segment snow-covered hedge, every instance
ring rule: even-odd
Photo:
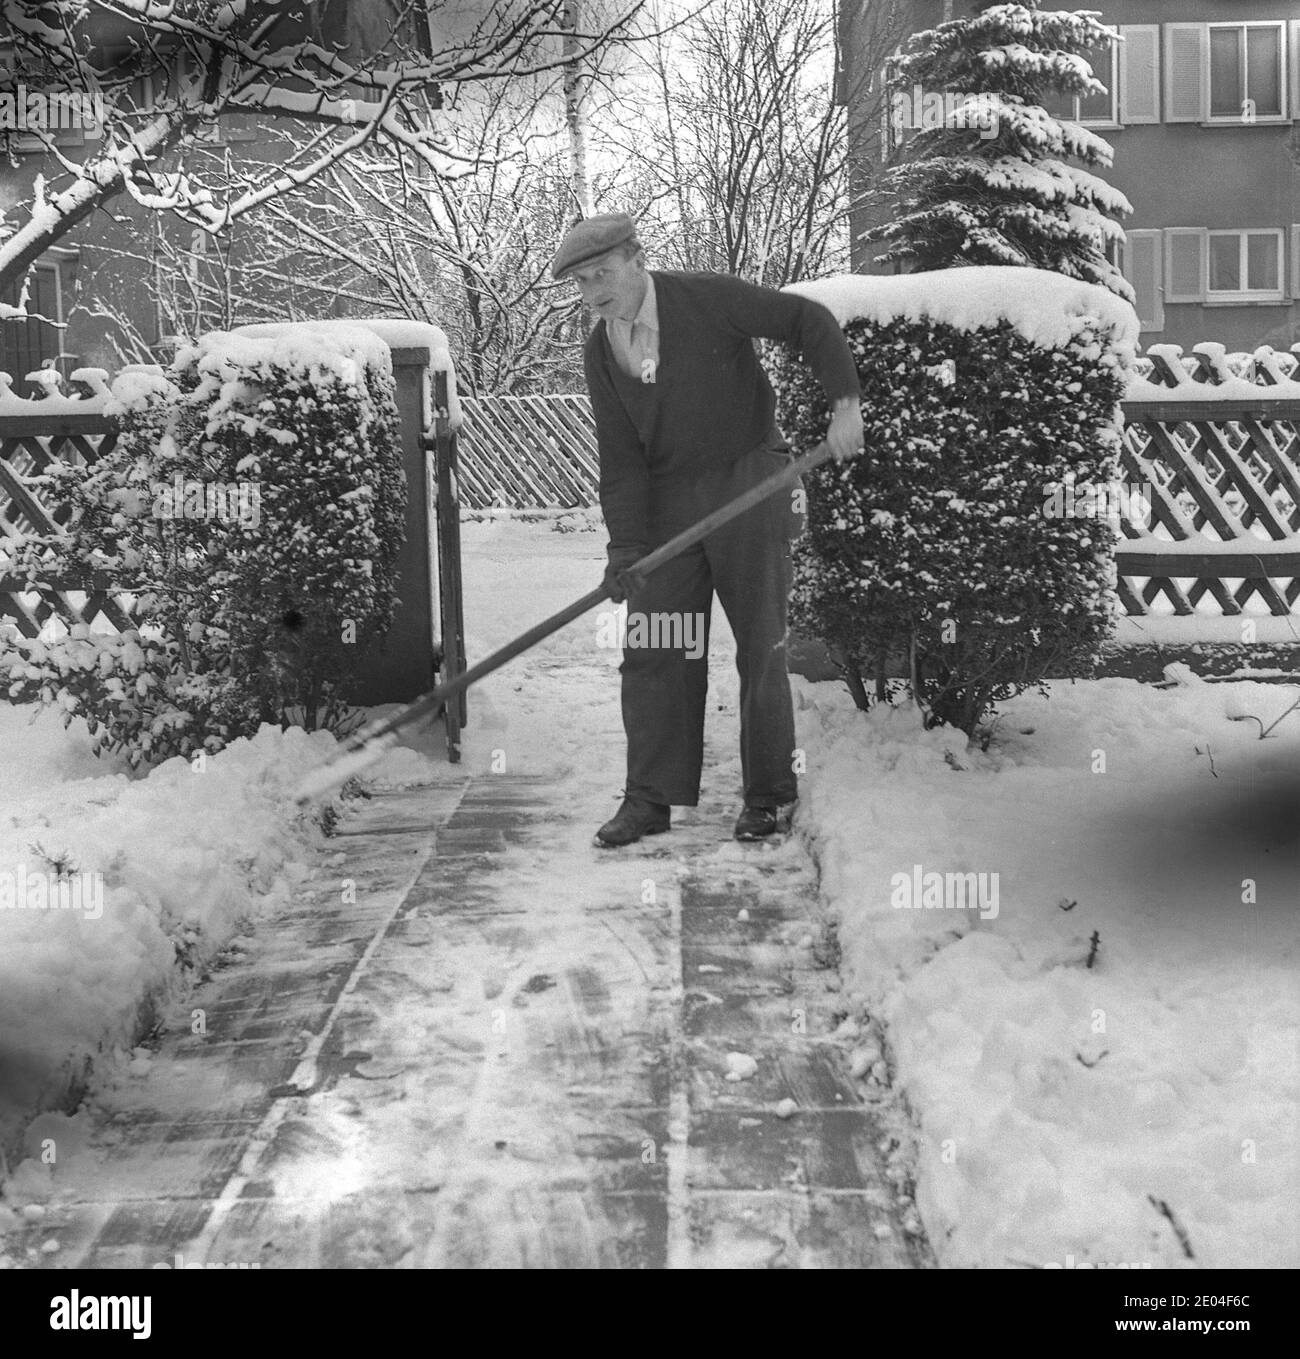
[[[993,704],[1055,675],[1087,672],[1106,639],[1113,610],[1113,528],[1105,518],[1061,516],[1048,507],[1073,502],[1065,487],[1116,483],[1119,407],[1136,347],[1137,321],[1129,305],[1103,289],[1040,270],[979,266],[895,277],[846,276],[792,287],[830,307],[845,329],[861,380],[867,454],[853,463],[823,467],[809,479],[809,530],[796,547],[792,625],[823,640],[841,663],[856,700],[866,707],[868,684],[882,694],[887,661],[902,659],[929,726],[948,723],[973,735]],[[823,439],[830,418],[821,386],[799,356],[778,349],[773,367],[782,427],[800,453]]]
[[[51,471],[41,494],[72,509],[69,530],[57,538],[27,543],[14,574],[103,577],[139,589],[135,612],[138,630],[121,636],[97,634],[82,626],[55,641],[13,639],[0,654],[0,679],[10,700],[39,700],[85,716],[98,750],[126,751],[134,765],[221,747],[267,723],[335,728],[348,712],[340,691],[356,662],[391,622],[396,601],[394,563],[402,541],[406,491],[388,347],[366,329],[337,327],[326,331],[306,328],[266,338],[214,333],[178,354],[170,372],[127,369],[113,384],[113,410],[121,421],[117,444],[89,469],[64,465]]]

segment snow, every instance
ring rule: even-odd
[[[943,1265],[1085,1261],[1188,1264],[1147,1194],[1166,1200],[1188,1231],[1200,1265],[1300,1264],[1293,1208],[1300,1011],[1295,989],[1297,848],[1294,836],[1300,714],[1291,715],[1262,743],[1255,724],[1229,720],[1240,709],[1272,719],[1295,697],[1295,687],[1241,681],[1159,691],[1126,679],[1054,684],[1050,700],[1027,694],[1010,705],[988,756],[966,751],[961,734],[922,731],[913,711],[859,714],[839,685],[795,681],[798,733],[809,763],[796,825],[820,857],[824,890],[839,919],[845,989],[857,1012],[840,1029],[872,1090],[901,1089],[919,1126],[918,1177],[922,1218]],[[486,768],[494,747],[508,752],[511,769],[568,768],[581,789],[619,754],[616,651],[591,650],[598,614],[559,633],[532,655],[472,691],[465,761]],[[590,588],[603,564],[600,534],[551,531],[558,517],[494,515],[465,525],[468,604],[485,651]],[[1000,915],[985,922],[976,912],[901,910],[889,906],[890,875],[914,866],[1001,872]],[[736,698],[725,617],[714,610],[710,708]],[[547,721],[551,701],[587,715],[583,723]],[[1259,905],[1240,904],[1242,877],[1256,877]],[[1108,752],[1109,773],[1091,773],[1093,748]],[[710,723],[710,742],[732,741],[735,729]],[[1101,934],[1094,968],[1086,968],[1092,930]],[[957,772],[942,757],[950,747],[968,770]],[[1101,1009],[1107,1032],[1091,1032]]]
[[[358,364],[392,370],[388,348],[366,327],[345,322],[297,322],[245,327],[228,332],[210,332],[177,353],[173,367],[179,371],[197,360],[199,373],[225,382],[247,370],[261,368],[310,370],[316,367],[336,374],[346,382],[356,382]]]
[[[449,416],[452,429],[460,427],[462,416],[456,389],[455,370],[447,335],[440,327],[426,322],[399,318],[335,318],[326,320],[279,323],[266,323],[237,327],[231,334],[262,338],[278,337],[304,329],[329,333],[341,331],[362,330],[377,338],[389,349],[412,348],[428,348],[430,352],[430,369],[448,374]]]
[[[292,791],[296,805],[306,805],[339,788],[350,779],[357,777],[377,763],[399,744],[397,733],[387,733],[372,738],[365,748],[340,757],[330,764],[311,771]]]
[[[323,759],[340,747],[329,734],[263,727],[253,740],[239,740],[206,761],[201,773],[179,757],[135,777],[123,760],[93,758],[85,725],[78,717],[66,731],[57,712],[0,703],[0,884],[48,867],[40,852],[56,858],[68,853],[75,872],[102,881],[102,915],[68,907],[56,911],[0,906],[0,1145],[15,1133],[15,1121],[61,1094],[71,1078],[92,1063],[94,1075],[137,1060],[131,1048],[141,1015],[184,997],[190,974],[177,966],[180,952],[198,966],[215,956],[250,921],[273,919],[305,877],[322,840],[313,820],[294,805],[294,794],[305,785],[318,797],[337,784],[338,767],[321,774]],[[521,554],[516,543],[497,566],[490,548],[480,562],[480,586],[493,614],[474,609],[477,645],[491,649],[599,582],[605,553],[594,532],[548,532],[550,520],[542,519],[541,538]],[[513,692],[518,676],[506,672],[495,705],[488,686],[474,692],[475,729],[491,747],[509,744],[513,759],[527,746],[544,762],[565,748],[574,756],[588,738],[575,723],[568,742],[526,716]],[[367,780],[396,786],[429,775],[427,749],[386,748],[378,765],[363,759]],[[591,654],[596,616],[550,642],[551,655]],[[466,544],[492,543],[504,526],[486,522],[465,524]],[[550,569],[530,593],[517,589],[518,572],[550,557]],[[603,693],[617,673],[618,652],[597,650]],[[386,706],[370,710],[376,721],[396,710]],[[303,353],[320,353],[314,340]],[[9,1201],[24,1199],[16,1186]]]
[[[1080,124],[1069,120],[1058,119],[1039,106],[1027,104],[1017,96],[1005,96],[992,91],[980,96],[983,115],[1007,127],[1016,141],[1038,152],[1077,160],[1087,164],[1108,167],[1113,163],[1113,149],[1107,141]]]
[[[131,411],[144,410],[156,404],[165,404],[179,397],[179,390],[158,366],[132,365],[122,369],[112,381],[109,398],[103,403],[103,414],[111,416],[122,416]]]
[[[738,1052],[729,1052],[726,1057],[727,1071],[724,1078],[729,1082],[738,1082],[753,1078],[758,1072],[758,1063],[751,1055]]]
[[[65,731],[56,712],[0,704],[0,1023],[5,1081],[0,1119],[0,1141],[10,1137],[14,1115],[49,1098],[86,1065],[130,1046],[141,1013],[180,995],[185,981],[177,966],[179,951],[198,964],[211,957],[235,934],[241,921],[272,912],[287,900],[320,836],[314,825],[292,816],[286,792],[336,744],[329,735],[264,727],[254,739],[235,741],[197,772],[184,759],[169,760],[144,778],[132,778],[124,761],[95,761],[80,718]],[[55,886],[50,861],[65,857],[74,882],[99,887],[99,909],[21,907],[10,887],[29,878]]]
[[[33,399],[19,397],[12,392],[12,375],[0,371],[0,414],[8,415],[31,414],[95,414],[104,412],[108,398],[107,371],[100,368],[79,368],[71,374],[72,380],[89,388],[89,395],[84,396],[79,393],[65,395],[57,390],[62,380],[58,370],[42,370],[26,376],[29,381],[34,381],[43,394]]]
[[[1153,1198],[1171,1206],[1203,1266],[1297,1266],[1300,1250],[1294,1215],[1300,1016],[1296,987],[1300,714],[1291,714],[1262,742],[1245,712],[1272,722],[1295,697],[1296,687],[1240,681],[1159,689],[1114,679],[1052,686],[1050,699],[1026,694],[1009,705],[986,755],[947,730],[925,732],[911,708],[857,712],[839,685],[795,681],[799,741],[808,758],[796,828],[819,857],[823,892],[838,919],[846,1018],[835,1031],[873,1097],[904,1096],[915,1124],[918,1206],[941,1265],[1042,1267],[1074,1261],[1189,1265]],[[175,760],[140,779],[89,757],[84,729],[0,706],[0,869],[67,847],[106,876],[103,918],[0,911],[0,1026],[6,1052],[31,1053],[43,1072],[68,1070],[80,1059],[135,1061],[127,1021],[142,993],[182,994],[174,942],[191,936],[206,956],[250,917],[273,931],[275,914],[321,841],[291,807],[291,791],[334,745],[328,736],[264,730],[209,759],[204,775]],[[473,689],[462,771],[485,774],[502,754],[510,770],[563,776],[577,800],[614,794],[621,760],[616,650],[602,649],[597,610]],[[595,585],[604,566],[603,536],[560,515],[487,514],[463,525],[468,608],[475,655],[483,655]],[[282,1187],[315,1194],[336,1173],[341,1192],[446,1170],[461,1188],[478,1163],[454,1163],[438,1109],[412,1110],[403,1077],[365,1119],[337,1113],[338,1150],[281,1167]],[[891,906],[891,879],[923,869],[999,874],[999,914]],[[502,894],[565,901],[591,873],[614,873],[613,860],[593,866],[585,841],[566,858],[564,883],[539,882],[529,856],[519,853],[494,880]],[[737,687],[725,617],[714,610],[709,741],[734,746]],[[428,1063],[431,1027],[444,1022],[425,994],[401,1003],[413,1063]],[[30,1160],[15,1168],[14,1214],[41,1220],[50,1171]],[[417,779],[433,745],[395,750],[377,770],[386,781]],[[408,1161],[374,1167],[375,1128],[404,1132]],[[536,1153],[523,1099],[518,1122],[479,1131]],[[558,932],[549,973],[581,962]],[[728,843],[722,826],[717,861],[753,850]],[[478,965],[509,967],[484,939]],[[752,1054],[736,1052],[728,1070],[748,1069]],[[738,777],[738,759],[727,759],[720,777]],[[1254,880],[1255,903],[1242,902],[1245,878]]]
[[[790,285],[784,290],[808,297],[827,307],[841,326],[858,318],[881,324],[900,318],[914,321],[926,318],[963,330],[973,330],[1000,321],[1006,321],[1033,344],[1049,348],[1061,348],[1082,330],[1098,326],[1113,333],[1117,348],[1134,353],[1138,339],[1138,321],[1133,308],[1105,289],[1047,271],[1013,266],[973,266],[892,276],[849,274]]]
[[[1300,395],[1300,383],[1288,380],[1274,386],[1265,387],[1235,375],[1219,383],[1196,382],[1189,377],[1175,385],[1160,385],[1140,376],[1134,376],[1131,380],[1125,397],[1127,401],[1155,402],[1188,401],[1212,403],[1285,399],[1297,399]]]
[[[1165,343],[1151,344],[1139,359],[1126,396],[1127,401],[1180,402],[1251,401],[1300,398],[1300,383],[1295,376],[1300,370],[1300,346],[1288,353],[1266,345],[1249,352],[1228,353],[1224,344],[1201,341],[1186,355],[1181,346]],[[1163,370],[1173,381],[1151,382],[1150,375],[1159,360]],[[1203,365],[1196,355],[1203,356],[1210,370],[1211,381],[1199,380]],[[1264,378],[1262,384],[1252,380],[1257,376]]]
[[[1117,646],[1151,645],[1185,645],[1191,642],[1238,644],[1243,642],[1243,624],[1250,623],[1253,633],[1250,640],[1261,645],[1300,644],[1300,620],[1294,615],[1245,614],[1234,616],[1196,612],[1192,617],[1171,615],[1123,616],[1117,619],[1113,640]],[[1218,607],[1206,601],[1205,607]]]
[[[1181,555],[1188,554],[1221,555],[1240,555],[1249,551],[1265,558],[1277,555],[1300,555],[1300,533],[1277,539],[1269,538],[1257,520],[1242,536],[1226,539],[1212,538],[1202,533],[1193,533],[1183,540],[1147,535],[1122,541],[1120,548],[1140,552],[1146,555]]]
[[[1011,156],[988,160],[966,156],[946,158],[941,164],[955,176],[959,174],[979,181],[992,189],[1026,195],[1047,204],[1072,204],[1085,201],[1105,211],[1117,214],[1131,213],[1133,209],[1128,199],[1100,178],[1084,170],[1048,158],[1031,164]],[[1096,225],[1119,237],[1124,233],[1118,223],[1099,218]]]
[[[800,824],[813,839],[827,895],[839,916],[845,985],[852,1000],[885,1025],[896,1085],[918,1120],[917,1203],[942,1266],[1045,1267],[1067,1258],[1181,1267],[1190,1263],[1149,1197],[1168,1202],[1187,1231],[1201,1267],[1294,1267],[1300,1260],[1293,1203],[1300,1073],[1300,998],[1296,990],[1300,722],[1293,716],[1266,742],[1231,713],[1242,707],[1269,720],[1295,699],[1295,689],[1248,682],[1158,690],[1116,679],[1068,685],[1009,704],[990,753],[971,752],[958,732],[924,731],[910,708],[859,713],[833,685],[804,691],[808,767]],[[1000,910],[993,920],[974,910],[901,910],[891,903],[891,879],[916,867],[1000,875]],[[1106,773],[1095,773],[1097,750],[1106,754]]]

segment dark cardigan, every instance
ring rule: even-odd
[[[600,462],[600,500],[612,547],[646,547],[650,504],[711,464],[728,464],[756,447],[774,430],[775,396],[752,343],[756,336],[786,341],[800,351],[817,374],[831,403],[846,397],[860,398],[856,367],[843,334],[831,313],[822,305],[793,293],[773,291],[723,274],[653,271],[659,322],[660,356],[653,383],[626,376],[616,363],[603,319],[593,330],[584,347],[584,364],[596,428]]]

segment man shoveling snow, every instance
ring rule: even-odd
[[[741,689],[741,750],[745,801],[734,831],[738,840],[759,840],[778,829],[780,808],[797,800],[794,727],[785,648],[792,540],[802,518],[783,497],[771,496],[645,576],[623,575],[654,548],[756,485],[792,457],[775,421],[775,397],[752,344],[760,336],[797,346],[820,377],[833,411],[826,443],[837,460],[861,453],[864,435],[856,367],[842,332],[828,309],[810,300],[717,274],[648,271],[633,219],[617,212],[584,219],[567,232],[551,265],[554,278],[572,278],[599,321],[586,342],[584,360],[599,448],[601,505],[610,537],[606,581],[615,603],[627,598],[629,627],[621,670],[628,771],[622,806],[596,834],[597,845],[615,848],[670,829],[670,807],[698,804],[707,682],[707,625],[715,589],[736,635]]]

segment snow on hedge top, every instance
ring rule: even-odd
[[[305,370],[316,368],[335,374],[346,382],[356,381],[359,366],[392,371],[388,347],[367,327],[346,322],[314,321],[245,326],[226,332],[211,332],[200,337],[196,344],[178,350],[173,366],[178,370],[196,362],[200,372],[217,373],[223,366],[243,370],[266,367]]]
[[[1048,271],[1012,266],[973,266],[890,276],[850,274],[788,285],[784,290],[805,296],[829,308],[841,326],[858,319],[884,323],[898,319],[927,319],[963,330],[972,330],[1006,321],[1034,345],[1055,349],[1066,344],[1086,325],[1098,325],[1113,336],[1112,345],[1132,359],[1138,341],[1139,323],[1132,306],[1104,288]]]
[[[448,339],[445,332],[439,327],[430,323],[398,318],[335,318],[308,322],[255,324],[237,328],[232,334],[272,338],[303,329],[319,331],[327,334],[362,331],[381,343],[387,350],[406,348],[428,348],[430,355],[430,369],[448,374],[450,424],[455,428],[461,424],[461,414],[456,392],[455,372]]]
[[[177,388],[159,365],[127,365],[113,379],[110,398],[103,403],[103,414],[110,416],[121,416],[132,410],[144,410],[153,405],[167,403],[177,395]]]

